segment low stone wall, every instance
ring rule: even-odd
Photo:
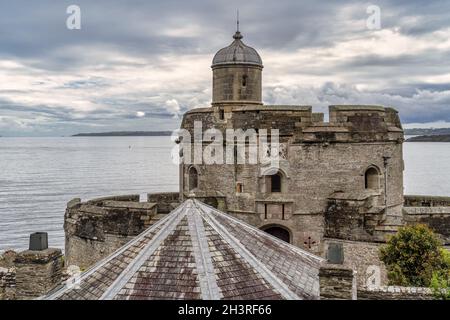
[[[369,289],[358,289],[358,300],[433,300],[434,298],[433,294],[431,289],[427,288],[410,287],[390,286],[384,286],[379,288]]]
[[[124,245],[179,205],[179,193],[160,193],[156,194],[148,194],[148,202],[139,202],[140,195],[131,195],[101,198],[83,202],[79,199],[74,199],[68,203],[65,215],[65,221],[64,226],[66,239],[65,244],[66,266],[74,265],[79,267],[83,270],[109,255]]]
[[[15,299],[16,293],[16,269],[14,263],[14,261],[17,255],[15,251],[9,250],[0,255],[0,300],[11,300]]]
[[[6,268],[0,267],[0,300],[14,300],[16,296],[16,272],[15,268]]]
[[[17,253],[13,251],[8,251],[0,255],[0,300],[23,300],[34,299],[46,294],[62,283],[63,279],[63,264],[64,266],[62,250],[54,248],[48,248],[48,249],[36,251],[27,250]]]
[[[157,203],[158,213],[169,213],[177,207],[180,203],[180,196],[179,192],[175,192],[173,193],[154,193],[148,194],[147,198],[149,203]]]
[[[319,271],[320,293],[320,300],[356,300],[357,296],[356,295],[355,272],[351,269],[346,268],[339,265],[327,264],[321,267]]]
[[[132,202],[139,202],[140,200],[140,195],[122,195],[118,196],[113,196],[98,198],[90,200],[85,203],[90,204],[101,206],[104,201],[113,201]]]
[[[17,252],[16,252],[12,250],[8,250],[1,254],[0,255],[0,267],[6,268],[10,268],[14,266],[14,260],[15,260],[17,256]]]
[[[415,195],[405,195],[404,198],[404,206],[407,207],[450,207],[450,197],[431,196]]]
[[[152,224],[152,219],[157,213],[157,209],[156,204],[147,202],[141,203],[138,195],[115,197],[96,199],[83,203],[79,199],[75,199],[69,202],[66,209],[64,226],[66,238],[65,244],[66,266],[75,265],[84,270],[96,262],[110,254],[136,236]]]
[[[45,294],[61,283],[62,275],[62,271],[64,263],[62,257],[62,251],[59,249],[50,248],[42,251],[33,251],[27,250],[18,254],[15,260],[16,272],[16,299],[32,299]]]
[[[419,196],[405,196],[405,206],[403,209],[404,222],[408,225],[416,224],[419,223],[428,225],[433,231],[441,235],[446,245],[450,245],[450,197]]]
[[[66,267],[73,265],[79,267],[81,271],[84,271],[97,262],[111,254],[134,238],[133,236],[129,236],[111,235],[105,234],[103,240],[101,241],[84,238],[73,235],[66,235],[65,251],[66,263]]]
[[[435,232],[441,235],[445,245],[450,245],[450,207],[404,207],[404,220],[407,225],[410,225],[419,223],[427,225]]]
[[[379,248],[383,243],[363,242],[326,238],[323,240],[324,248],[324,252],[327,253],[330,244],[336,244],[342,247],[344,259],[343,260],[342,266],[348,268],[355,270],[356,272],[357,287],[362,288],[366,286],[369,280],[376,277],[379,277],[379,285],[387,285],[388,283],[386,267],[379,257]]]

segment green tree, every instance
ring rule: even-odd
[[[431,287],[433,291],[434,295],[437,299],[450,300],[450,252],[445,249],[441,249],[442,254],[443,258],[443,265],[442,269],[434,272],[431,281]]]
[[[430,286],[434,272],[443,270],[445,263],[443,254],[441,248],[441,242],[436,234],[435,234],[425,225],[418,224],[410,226],[402,227],[395,235],[390,238],[386,245],[382,246],[380,250],[380,259],[385,263],[388,273],[388,278],[391,285],[412,286],[426,287]]]

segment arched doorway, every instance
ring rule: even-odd
[[[288,243],[290,243],[290,235],[289,231],[282,227],[278,226],[270,226],[262,229],[264,231],[279,239],[284,241]]]
[[[218,202],[217,198],[211,197],[207,197],[209,198],[205,198],[201,199],[201,201],[208,205],[217,209],[218,207]]]

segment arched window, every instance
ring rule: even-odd
[[[236,186],[236,192],[239,193],[243,193],[243,184],[241,183],[237,183]]]
[[[271,190],[272,193],[277,192],[281,192],[281,187],[282,180],[281,175],[279,172],[275,174],[270,176]]]
[[[189,170],[189,190],[194,190],[192,189],[198,188],[198,173],[196,168],[195,167],[191,167]]]
[[[372,189],[374,190],[379,189],[379,173],[377,169],[373,167],[371,167],[367,169],[365,173],[365,189]]]

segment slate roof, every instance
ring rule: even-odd
[[[219,50],[213,58],[212,67],[220,65],[239,64],[244,64],[255,65],[263,67],[262,59],[258,53],[255,49],[244,44],[241,40],[243,37],[238,30],[233,37],[234,41],[228,46]]]
[[[319,295],[319,269],[322,259],[276,238],[233,217],[196,200],[187,200],[175,210],[110,256],[101,261],[83,274],[78,288],[63,287],[43,299],[109,300],[122,299],[144,300],[149,299],[203,299],[207,300],[230,299],[317,299]]]

